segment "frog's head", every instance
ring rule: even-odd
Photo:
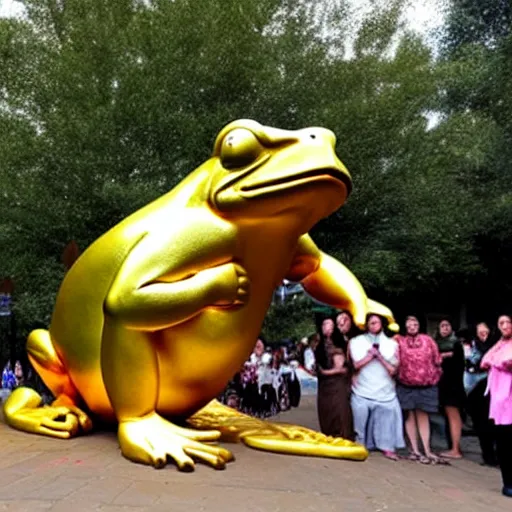
[[[208,193],[211,206],[220,213],[245,217],[268,217],[287,212],[300,216],[300,212],[308,217],[313,224],[338,209],[345,201],[351,190],[352,181],[348,171],[335,154],[336,139],[332,132],[323,128],[310,128],[294,131],[288,131],[267,127],[250,120],[238,120],[226,126],[219,134],[216,140],[212,157],[208,162],[211,180]]]

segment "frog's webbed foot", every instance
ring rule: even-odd
[[[220,438],[220,432],[205,432],[195,431],[179,427],[164,419],[154,412],[145,417],[129,420],[121,421],[119,425],[118,437],[123,455],[132,461],[151,465],[159,469],[166,465],[168,458],[173,459],[181,471],[193,471],[195,466],[194,459],[202,460],[217,469],[224,469],[227,462],[234,460],[233,454],[220,446],[206,444],[198,440],[211,440]]]
[[[81,409],[65,400],[61,402],[58,398],[51,406],[41,406],[42,398],[31,388],[18,388],[9,396],[4,405],[4,414],[7,424],[16,429],[57,438],[66,439],[76,436],[81,432],[86,432],[92,429],[92,423],[89,417]]]
[[[232,441],[241,441],[248,446],[266,451],[290,454],[357,460],[365,460],[368,456],[368,451],[363,445],[341,438],[334,438],[300,426],[269,422],[254,418],[222,404],[215,399],[204,408],[199,411],[188,420],[189,424],[199,428],[215,428],[222,432],[222,439]]]
[[[361,461],[367,460],[368,452],[363,445],[341,438],[328,436],[300,426],[275,423],[268,423],[266,429],[249,432],[240,436],[244,444],[254,448],[278,453],[346,459]]]

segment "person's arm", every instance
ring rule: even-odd
[[[376,351],[372,346],[367,353],[363,358],[358,361],[353,360],[353,365],[355,370],[358,371],[370,362],[375,358]]]
[[[399,366],[399,362],[398,347],[396,347],[394,356],[392,361],[386,360],[379,350],[375,350],[375,356],[378,361],[382,364],[391,376],[394,376]]]
[[[434,366],[441,366],[442,362],[443,359],[438,346],[436,342],[430,337],[428,337],[431,348]]]
[[[501,341],[498,341],[493,347],[488,350],[482,359],[480,364],[480,368],[486,370],[490,369],[491,366],[493,361],[495,352],[499,349],[501,345]]]
[[[353,367],[356,372],[360,370],[374,359],[376,351],[367,341],[364,335],[360,335],[350,340],[347,351]]]
[[[490,369],[491,364],[490,363],[494,347],[493,347],[485,354],[480,363],[480,368],[484,370],[486,370]]]
[[[347,369],[345,366],[345,356],[341,352],[333,354],[333,367],[330,369],[324,369],[320,368],[319,371],[322,375],[327,376],[342,374],[347,373]]]
[[[497,367],[498,369],[503,371],[512,372],[512,359],[511,359],[501,362]]]
[[[491,367],[491,366],[499,370],[508,372],[512,372],[512,358],[508,354],[502,353],[498,354],[498,353],[504,345],[500,343],[491,348],[484,357],[481,364],[481,368],[487,369]],[[506,350],[502,351],[505,352]]]

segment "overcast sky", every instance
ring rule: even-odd
[[[411,6],[407,11],[407,19],[413,29],[423,33],[442,24],[441,0],[411,0]],[[10,16],[22,13],[22,11],[20,3],[13,0],[0,0],[0,16]],[[367,4],[369,0],[354,0],[359,5]]]
[[[12,0],[0,0],[0,16],[8,16],[17,14],[22,11],[21,10],[18,4]]]

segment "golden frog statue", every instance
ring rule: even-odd
[[[67,439],[92,428],[92,417],[102,422],[117,422],[121,454],[134,461],[161,467],[171,458],[181,470],[192,470],[197,459],[222,469],[233,457],[228,450],[211,442],[221,439],[240,440],[253,447],[274,452],[364,460],[368,454],[364,446],[342,439],[328,437],[301,427],[265,422],[242,414],[214,400],[252,352],[275,287],[285,278],[302,284],[309,294],[322,302],[350,310],[361,327],[368,312],[380,313],[394,323],[392,313],[384,306],[368,299],[360,283],[346,267],[317,248],[307,233],[313,225],[342,206],[351,190],[351,177],[335,153],[335,135],[322,127],[288,131],[263,126],[252,120],[238,120],[225,127],[216,138],[212,157],[169,192],[125,219],[93,243],[74,264],[61,284],[49,330],[34,330],[28,337],[27,348],[31,363],[56,398],[51,406],[42,406],[40,397],[33,389],[17,388],[3,405],[6,423],[19,430]]]

